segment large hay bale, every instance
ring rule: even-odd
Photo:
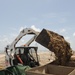
[[[55,53],[56,57],[56,62],[55,60],[56,64],[62,65],[66,65],[68,61],[69,61],[72,54],[72,51],[70,45],[64,38],[64,37],[52,31],[51,31],[44,29],[43,29],[36,39],[36,41],[47,48]]]

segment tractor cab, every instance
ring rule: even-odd
[[[23,65],[27,66],[27,65],[31,67],[34,67],[39,66],[39,63],[37,51],[37,47],[16,47],[15,50],[14,56],[13,65],[23,64]]]

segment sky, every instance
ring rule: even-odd
[[[74,46],[75,42],[75,0],[0,0],[0,50],[4,50],[5,46],[12,43],[12,42],[23,28],[32,28],[36,30],[40,31],[44,28],[58,33],[59,34],[63,35],[66,40],[70,43],[72,49],[75,50],[75,44]],[[22,41],[21,39],[21,42],[25,43],[24,39]],[[28,38],[25,39],[26,41]],[[42,49],[42,47],[39,48]]]

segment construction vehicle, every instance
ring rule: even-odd
[[[1,70],[0,74],[3,75],[75,75],[75,68],[74,64],[73,66],[69,65],[70,59],[72,55],[72,51],[68,42],[66,41],[65,40],[63,36],[59,35],[58,34],[51,31],[50,31],[43,29],[41,33],[39,35],[39,32],[37,32],[34,30],[30,28],[25,28],[27,29],[22,30],[19,35],[11,44],[12,45],[8,45],[5,50],[6,55],[6,59],[7,67],[5,71],[3,69],[3,73]],[[37,41],[39,43],[50,50],[55,53],[56,57],[56,58],[55,62],[51,64],[51,63],[44,65],[44,66],[39,66],[39,64],[39,62],[37,52],[37,47],[32,47],[28,46],[33,42],[33,40]],[[25,35],[27,34],[34,34],[34,37],[29,40],[25,45],[26,46],[17,47],[15,46],[20,39]],[[27,68],[24,68],[27,67],[27,66],[34,67],[36,68],[34,68],[30,69],[29,67],[29,70],[26,70]],[[20,67],[22,66],[17,65],[19,64],[23,64],[25,66]],[[10,72],[6,74],[5,72],[9,72],[8,71]],[[36,67],[36,66],[38,66],[40,67]],[[24,67],[23,69],[22,67]],[[16,65],[18,66],[15,66]]]
[[[28,65],[31,67],[39,66],[39,62],[37,52],[37,50],[39,48],[35,47],[29,47],[30,44],[35,40],[39,33],[39,32],[36,31],[30,28],[27,28],[23,29],[14,41],[9,45],[7,45],[6,49],[5,47],[5,52],[6,56],[5,54],[6,67],[7,67],[19,64]],[[26,44],[20,47],[16,47],[16,45],[21,38],[26,35],[29,34],[34,35]]]

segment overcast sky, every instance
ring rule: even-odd
[[[41,31],[43,28],[54,31],[64,36],[67,41],[70,42],[72,49],[75,50],[75,44],[74,46],[75,42],[75,0],[0,0],[0,50],[3,50],[6,45],[11,43],[23,28],[30,28],[30,27],[36,30],[37,30]],[[23,39],[22,42],[24,42]]]

